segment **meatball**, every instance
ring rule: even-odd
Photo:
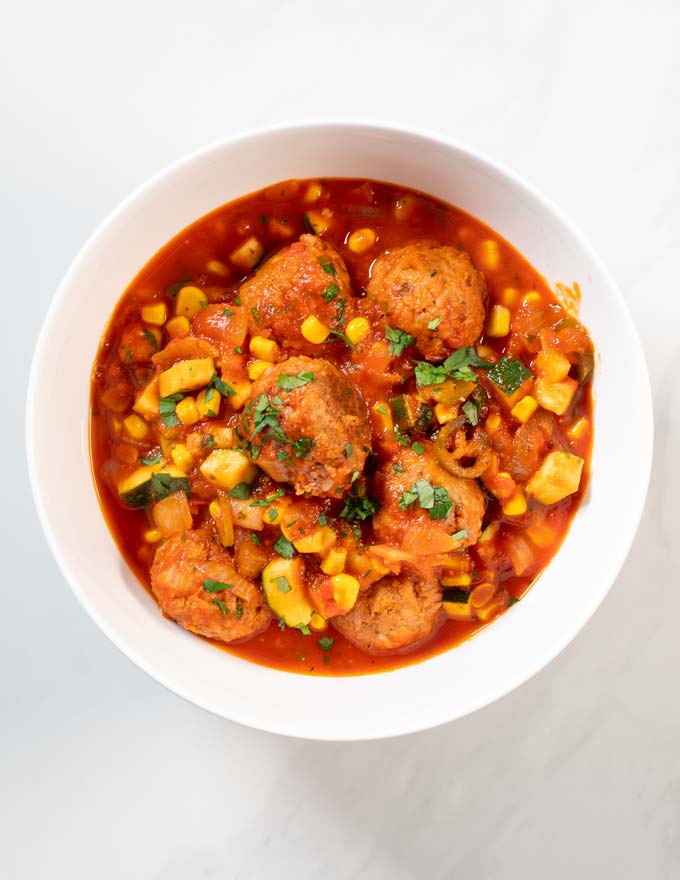
[[[207,529],[189,531],[175,535],[160,545],[156,552],[150,573],[152,590],[165,614],[189,631],[227,643],[251,636],[266,628],[272,616],[260,589],[237,572],[229,555]],[[229,589],[214,591],[205,589],[211,581],[232,585]]]
[[[380,580],[368,591],[360,595],[353,609],[346,615],[333,618],[333,625],[350,641],[363,650],[374,653],[395,652],[412,646],[431,635],[442,616],[442,592],[437,580],[432,574],[422,575],[405,571],[398,576],[388,576]]]
[[[355,472],[361,472],[370,449],[371,435],[366,404],[358,391],[338,369],[323,359],[300,356],[283,361],[268,368],[252,386],[252,401],[246,406],[244,432],[258,451],[257,464],[276,481],[293,483],[297,493],[326,497],[337,497],[348,487]]]
[[[318,346],[308,342],[301,334],[301,325],[308,316],[313,315],[329,328],[339,330],[352,313],[352,295],[350,279],[342,257],[334,248],[316,236],[305,234],[296,242],[273,254],[240,289],[240,300],[248,312],[251,333],[275,339],[282,347],[309,354],[318,351]]]
[[[416,541],[416,536],[424,534],[427,527],[428,541],[433,541],[434,535],[438,532],[450,537],[462,531],[466,534],[454,542],[447,539],[445,543],[450,545],[447,549],[459,549],[476,543],[480,533],[485,507],[485,496],[476,480],[463,478],[450,474],[439,465],[432,455],[432,447],[429,443],[424,453],[419,455],[409,449],[399,450],[394,456],[392,462],[382,467],[375,475],[376,496],[382,507],[372,522],[376,533],[380,541],[402,545],[407,534]],[[411,493],[417,481],[427,481],[432,488],[439,487],[444,489],[453,503],[448,514],[441,519],[432,519],[429,509],[421,507],[418,497],[408,506],[403,503],[404,493]]]
[[[462,249],[425,242],[417,242],[386,252],[378,258],[373,266],[367,289],[367,296],[370,302],[378,306],[387,323],[412,335],[419,350],[426,359],[436,361],[444,359],[451,352],[461,347],[474,344],[482,333],[485,320],[486,284],[483,274],[475,269],[468,254]]]

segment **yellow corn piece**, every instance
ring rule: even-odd
[[[171,457],[176,466],[185,473],[189,473],[196,465],[196,461],[184,444],[177,444],[172,447],[171,453]]]
[[[447,587],[468,587],[471,583],[471,576],[467,572],[441,578],[441,585]]]
[[[206,270],[215,275],[222,277],[227,277],[231,274],[229,268],[223,262],[216,260],[210,260],[206,265]]]
[[[575,380],[568,377],[560,382],[552,383],[543,378],[536,379],[534,390],[534,394],[539,404],[545,409],[558,415],[563,415],[569,407],[573,399],[579,383]]]
[[[308,203],[312,203],[319,200],[323,192],[323,186],[318,182],[316,181],[309,184],[305,193],[304,200]]]
[[[187,317],[183,315],[178,315],[168,321],[165,328],[171,338],[184,338],[188,336],[190,332],[190,323]]]
[[[267,368],[271,366],[270,362],[263,360],[254,360],[248,364],[247,370],[250,380],[253,381],[257,380]]]
[[[372,406],[372,411],[380,424],[386,432],[391,432],[393,429],[393,422],[388,404],[386,402],[380,401]]]
[[[234,390],[235,394],[228,397],[228,401],[234,410],[238,410],[242,408],[247,401],[249,400],[252,386],[250,380],[236,379],[231,379],[224,375],[222,377],[226,384]]]
[[[264,253],[264,249],[257,237],[251,236],[230,254],[231,262],[238,267],[249,272],[255,267],[262,257]]]
[[[188,396],[179,401],[175,408],[175,412],[180,421],[185,425],[192,425],[199,421],[201,417],[196,405],[196,401],[192,396]]]
[[[502,506],[503,513],[507,516],[519,516],[524,514],[527,509],[527,501],[522,489],[518,487],[510,498]]]
[[[499,297],[501,304],[508,308],[512,308],[517,304],[519,297],[519,292],[517,289],[508,287],[502,291]]]
[[[161,532],[158,529],[154,528],[153,529],[149,529],[144,532],[144,540],[148,543],[156,543],[161,540],[162,536]]]
[[[501,417],[497,413],[493,413],[489,415],[485,421],[485,428],[487,432],[494,432],[500,427],[501,423]]]
[[[184,317],[191,318],[201,312],[207,305],[207,298],[204,291],[197,287],[193,286],[186,286],[181,288],[177,294],[175,301],[175,314]]]
[[[511,415],[523,424],[527,422],[535,412],[538,407],[538,404],[535,398],[530,395],[526,395],[511,409]]]
[[[539,293],[535,291],[530,291],[522,298],[522,304],[526,305],[534,303],[539,303],[543,301],[543,297]]]
[[[358,596],[359,590],[359,581],[354,577],[345,573],[331,576],[331,581],[334,599],[336,603],[342,610],[347,611],[351,609],[354,605]]]
[[[200,392],[197,397],[196,402],[199,413],[202,418],[210,418],[215,417],[219,414],[222,396],[213,386]]]
[[[498,359],[498,355],[494,349],[489,346],[481,344],[476,346],[476,352],[479,357],[490,362],[495,363]]]
[[[416,196],[406,194],[397,198],[395,202],[393,212],[395,219],[400,220],[406,220],[410,216],[416,205]]]
[[[350,250],[355,253],[360,254],[364,253],[372,248],[376,240],[376,234],[374,230],[370,228],[361,228],[353,232],[349,237],[347,243]]]
[[[260,336],[255,336],[250,339],[249,348],[252,355],[261,361],[265,361],[271,363],[276,362],[279,352],[279,347],[275,340]]]
[[[434,413],[439,424],[443,425],[457,418],[458,414],[458,407],[446,406],[442,404],[436,404],[434,408]]]
[[[141,318],[144,323],[160,326],[164,324],[167,318],[167,305],[163,302],[158,302],[141,307]]]
[[[301,326],[301,333],[306,340],[314,344],[321,344],[326,340],[330,332],[329,328],[327,327],[313,315],[309,315],[303,322]]]
[[[334,575],[342,573],[344,569],[347,555],[347,550],[344,548],[334,547],[328,551],[321,564],[321,570],[328,575]]]
[[[486,240],[482,242],[480,249],[480,259],[487,270],[495,270],[500,265],[500,251],[498,243],[494,240]]]
[[[293,543],[298,552],[303,553],[317,553],[325,555],[337,541],[337,535],[331,527],[326,525],[316,530],[312,533],[296,540]]]
[[[132,437],[140,440],[145,438],[149,431],[149,427],[146,421],[140,416],[133,413],[126,417],[123,422],[123,425],[128,434]]]
[[[357,344],[370,332],[370,323],[365,317],[356,317],[349,321],[345,329],[345,333],[352,343]]]
[[[575,421],[566,432],[567,436],[570,440],[577,440],[584,436],[589,426],[589,422],[584,416]]]
[[[327,621],[324,617],[319,614],[315,612],[312,616],[310,620],[309,625],[310,629],[318,632],[323,630],[327,628]]]
[[[508,335],[510,328],[510,311],[505,305],[494,305],[491,309],[487,326],[487,335],[493,338],[500,338]]]

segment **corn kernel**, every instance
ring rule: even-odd
[[[370,323],[365,317],[356,317],[349,321],[345,329],[345,333],[352,343],[357,344],[370,332]]]
[[[519,297],[519,292],[517,289],[508,287],[501,292],[499,297],[501,304],[508,308],[512,308],[517,304]]]
[[[494,349],[489,346],[481,344],[476,346],[476,352],[479,357],[492,363],[496,363],[498,359],[498,355]]]
[[[577,440],[584,436],[589,426],[589,421],[584,417],[580,417],[566,432],[568,438],[571,440]]]
[[[321,344],[326,340],[330,332],[328,328],[314,316],[310,314],[303,322],[301,326],[301,333],[306,340],[314,344]]]
[[[358,254],[363,254],[372,248],[376,240],[376,235],[373,229],[369,228],[362,228],[352,232],[347,241],[348,246],[351,251]]]
[[[241,409],[250,397],[252,384],[249,380],[239,379],[233,379],[223,376],[223,380],[231,387],[235,394],[229,396],[228,400],[233,409],[237,410]]]
[[[525,395],[511,410],[511,415],[523,424],[525,424],[532,416],[538,408],[538,404],[535,398],[530,395]]]
[[[337,535],[331,527],[326,525],[305,536],[293,541],[296,550],[301,553],[317,553],[325,555],[337,541]]]
[[[331,581],[334,599],[336,603],[342,610],[346,611],[350,610],[356,602],[359,591],[359,581],[354,577],[345,573],[331,576]]]
[[[320,199],[323,192],[323,186],[318,182],[311,182],[307,188],[304,198],[305,202],[310,203],[316,202]]]
[[[144,323],[160,326],[164,324],[167,318],[167,305],[163,302],[158,302],[141,307],[141,318]]]
[[[443,577],[441,581],[442,586],[449,587],[468,587],[471,583],[471,575],[464,573]]]
[[[510,499],[503,504],[502,507],[503,514],[507,516],[521,516],[527,511],[527,501],[524,493],[521,488],[518,487]]]
[[[411,214],[416,205],[416,197],[411,195],[403,195],[396,199],[393,211],[395,219],[400,220],[406,220]]]
[[[206,270],[215,275],[222,277],[227,277],[231,274],[229,268],[225,264],[218,260],[210,260],[206,265]]]
[[[485,429],[489,432],[494,432],[500,427],[501,423],[501,419],[500,415],[496,413],[491,413],[493,414],[489,415],[485,422]]]
[[[196,461],[184,444],[175,444],[171,451],[171,456],[173,461],[178,468],[185,473],[189,473],[196,465]]]
[[[347,549],[335,547],[328,551],[321,564],[321,570],[328,575],[336,575],[342,573],[345,566],[347,554]]]
[[[255,336],[250,339],[249,347],[250,353],[255,357],[262,361],[272,363],[276,362],[279,352],[279,347],[275,340],[260,336]]]
[[[249,272],[255,267],[262,257],[264,253],[264,249],[257,237],[251,236],[230,254],[231,261],[238,267]]]
[[[189,318],[191,318],[200,313],[207,305],[207,299],[204,291],[197,287],[193,286],[185,286],[180,289],[176,297],[175,304],[175,314]]]
[[[487,335],[493,338],[500,338],[508,335],[510,328],[510,313],[508,308],[502,305],[494,305],[491,309],[487,326]]]
[[[147,436],[149,429],[147,422],[140,416],[133,413],[128,416],[123,422],[125,429],[130,436],[139,440],[143,439]]]
[[[458,408],[441,404],[436,404],[434,408],[434,413],[439,424],[443,425],[457,418],[458,414]]]
[[[327,230],[330,225],[327,218],[321,213],[317,211],[307,211],[304,215],[305,224],[308,230],[315,235],[321,235]]]
[[[486,240],[482,242],[480,250],[480,259],[488,270],[494,270],[500,265],[500,251],[498,243],[494,240]]]
[[[530,291],[522,298],[522,304],[526,305],[533,304],[537,304],[542,302],[543,298],[538,292],[534,291]]]
[[[196,403],[201,418],[212,418],[218,416],[220,409],[222,396],[214,386],[201,391],[197,396]]]
[[[180,421],[185,425],[192,425],[199,421],[201,417],[196,405],[196,401],[192,396],[188,396],[179,401],[176,405],[175,412]]]
[[[162,536],[161,532],[156,528],[152,528],[154,529],[149,529],[144,532],[144,540],[148,543],[156,543],[161,540]]]
[[[312,616],[309,622],[309,627],[313,630],[318,632],[327,629],[327,621],[324,617],[319,614],[315,612]]]
[[[168,321],[165,328],[171,338],[184,338],[188,336],[190,332],[190,323],[187,317],[182,315],[174,317]]]
[[[271,366],[270,362],[263,360],[254,360],[249,363],[247,369],[248,375],[251,381],[255,381],[261,376],[263,372]]]

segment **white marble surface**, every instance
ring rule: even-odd
[[[527,3],[430,2],[404,3],[207,2],[62,0],[59,4],[25,2],[5,11],[0,66],[0,219],[2,234],[2,356],[3,508],[1,515],[3,636],[0,645],[0,869],[6,878],[368,878],[674,878],[680,876],[680,556],[675,492],[680,492],[680,284],[680,8],[675,0]],[[552,198],[584,231],[618,278],[643,338],[655,392],[657,445],[649,502],[637,540],[614,589],[587,628],[553,664],[518,691],[464,721],[419,735],[371,744],[313,744],[256,733],[219,720],[183,702],[146,677],[112,647],[81,610],[57,570],[39,531],[27,485],[23,447],[23,403],[31,349],[55,286],[87,235],[121,198],[157,169],[202,144],[251,126],[319,115],[373,116],[430,128],[469,142],[508,163]]]

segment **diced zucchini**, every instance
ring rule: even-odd
[[[214,361],[211,356],[204,358],[196,358],[180,361],[158,376],[158,390],[161,397],[168,397],[180,392],[185,392],[205,387],[210,381],[215,373]]]
[[[141,508],[154,501],[158,501],[177,491],[182,491],[190,497],[190,482],[184,473],[176,467],[168,466],[162,468],[156,467],[142,466],[118,483],[117,487],[120,499],[128,506],[134,508]]]
[[[239,449],[215,449],[200,466],[201,472],[206,479],[221,489],[230,490],[242,482],[249,483],[253,481],[257,473],[257,469],[249,457]]]
[[[303,564],[301,559],[299,557],[292,559],[274,559],[264,569],[262,575],[262,582],[264,593],[270,608],[288,627],[300,627],[308,625],[314,612],[313,608],[307,596],[303,581]]]
[[[389,403],[394,423],[403,431],[409,430],[415,427],[417,415],[417,403],[412,397],[402,394],[390,399]]]
[[[584,353],[579,355],[577,365],[578,382],[582,384],[586,382],[591,375],[594,369],[594,356],[589,353]]]
[[[578,491],[584,462],[582,458],[566,451],[559,451],[550,452],[526,485],[526,494],[547,505],[555,503]]]

